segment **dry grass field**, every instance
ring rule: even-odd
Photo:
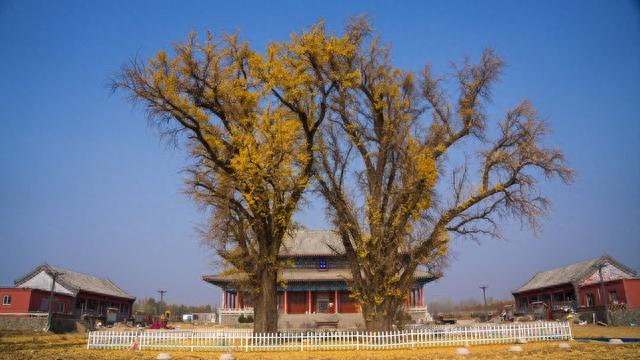
[[[582,326],[576,325],[572,325],[572,333],[575,338],[594,337],[625,338],[640,338],[640,327],[630,327],[626,326],[616,327],[605,327],[594,325],[586,325]]]
[[[45,359],[49,360],[78,359],[155,359],[159,351],[132,352],[121,350],[112,351],[106,350],[86,350],[86,334],[71,334],[65,335],[0,333],[0,359]],[[469,347],[470,353],[466,358],[475,359],[494,359],[498,358],[513,359],[640,359],[640,343],[617,345],[595,342],[570,341],[571,349],[560,349],[557,342],[545,342],[522,344],[523,352],[516,353],[508,352],[509,345],[482,345]],[[235,353],[236,359],[310,359],[317,360],[330,359],[351,360],[378,359],[382,360],[405,359],[453,359],[462,357],[455,354],[455,347],[412,350],[354,351],[346,352],[329,351],[323,352],[311,352]],[[574,337],[640,337],[640,329],[636,327],[625,327],[605,328],[588,325],[574,327]],[[217,359],[220,353],[206,352],[171,352],[173,359]]]

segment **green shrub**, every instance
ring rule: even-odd
[[[240,315],[238,319],[238,323],[253,323],[254,321],[253,316],[251,315],[247,315],[246,317],[243,313],[242,315]]]

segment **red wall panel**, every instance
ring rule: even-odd
[[[4,305],[0,302],[0,313],[21,313],[41,311],[48,311],[48,307],[44,308],[41,308],[42,300],[45,299],[48,301],[50,292],[36,289],[22,288],[0,288],[0,300],[1,302],[5,295],[11,296],[11,305]],[[67,295],[55,294],[54,297],[54,313],[58,313],[58,303],[63,302],[65,306],[64,314],[71,314],[72,308],[73,298]]]
[[[593,284],[581,287],[579,291],[580,303],[581,306],[587,306],[587,294],[593,294],[595,302],[594,306],[604,306],[600,292],[601,288],[600,284]],[[605,293],[609,296],[610,291],[616,291],[618,298],[618,302],[623,303],[627,303],[627,301],[623,281],[621,280],[609,282],[604,284],[605,289]],[[609,297],[608,298],[609,304],[611,303]]]
[[[341,291],[343,292],[339,292],[339,308],[338,306],[339,313],[356,313],[357,311],[357,304],[354,300],[349,297],[349,292],[347,291]]]
[[[287,295],[288,300],[288,304],[287,306],[289,314],[303,314],[307,311],[308,303],[307,295],[307,291],[289,291]]]
[[[7,305],[3,305],[0,301],[0,313],[25,313],[29,311],[29,307],[31,294],[32,290],[23,288],[0,288],[0,300],[1,302],[5,295],[11,296],[11,304]]]
[[[628,308],[636,309],[634,308],[640,308],[640,279],[626,279],[628,280],[623,280],[625,292],[627,303]]]

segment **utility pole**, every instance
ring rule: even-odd
[[[602,268],[606,266],[607,265],[603,263],[599,263],[601,264],[598,264],[598,268],[600,284],[601,292],[601,299],[604,305],[606,321],[607,325],[611,325],[609,310],[607,295],[605,289],[602,271]]]
[[[482,285],[478,287],[481,288],[483,293],[484,302],[484,306],[486,309],[487,304],[486,293],[486,289],[489,287],[486,285]]]
[[[163,300],[164,294],[168,292],[167,290],[159,290],[157,291],[160,295],[160,305],[159,303],[160,310],[160,315],[163,315]]]
[[[50,273],[50,274],[52,278],[52,282],[50,290],[48,313],[48,317],[47,326],[46,330],[49,331],[51,330],[52,319],[53,315],[53,308],[54,296],[55,286],[57,279],[61,273],[59,272],[54,271]]]

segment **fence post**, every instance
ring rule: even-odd
[[[522,324],[519,324],[518,329],[518,340],[523,338],[522,331],[523,333],[523,328]]]
[[[464,328],[464,332],[465,346],[467,347],[469,346],[468,337],[468,328],[466,325]]]

